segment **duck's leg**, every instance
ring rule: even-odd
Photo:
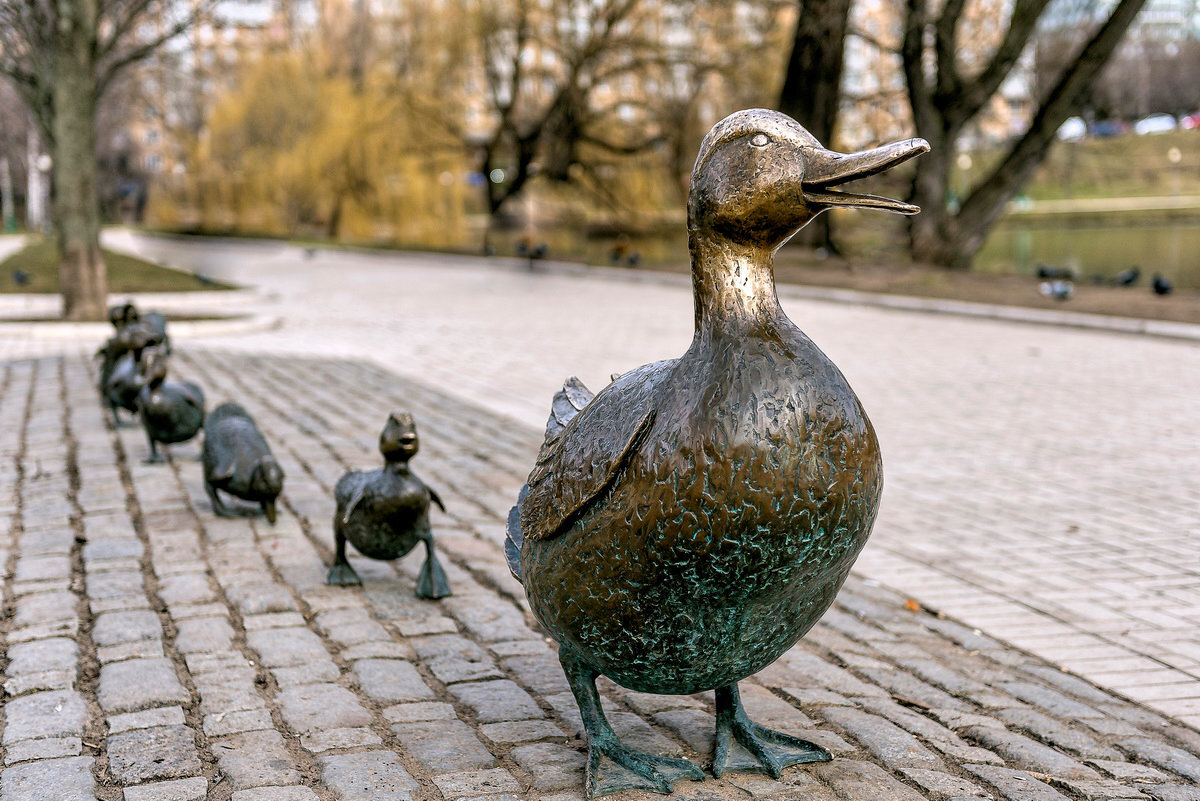
[[[447,578],[434,550],[434,541],[432,531],[426,526],[422,538],[426,551],[426,558],[420,569],[416,590],[416,595],[423,599],[435,600],[446,597],[452,594]]]
[[[163,457],[159,454],[156,441],[147,429],[147,437],[149,444],[150,454],[146,461],[147,464],[156,464],[164,461]]]
[[[704,780],[703,772],[687,760],[653,755],[630,749],[622,744],[605,717],[594,682],[599,674],[576,657],[564,646],[560,651],[559,657],[580,711],[588,744],[588,757],[585,776],[585,789],[588,798],[628,789],[641,789],[670,795],[675,781],[686,778],[695,781]],[[606,757],[624,770],[612,771],[610,776],[602,773],[601,756]]]
[[[784,768],[796,764],[828,761],[832,758],[828,751],[811,742],[758,725],[749,719],[742,705],[737,685],[732,684],[715,690],[716,710],[716,746],[712,770],[716,777],[734,771],[764,772],[774,778],[779,778]]]
[[[231,517],[235,515],[228,509],[218,496],[217,489],[212,483],[205,481],[205,489],[210,501],[214,514],[221,517]]]
[[[327,575],[326,584],[340,586],[360,586],[362,581],[346,558],[346,536],[339,530],[335,530],[335,536],[336,546],[335,559]]]

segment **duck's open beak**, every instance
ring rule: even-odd
[[[804,200],[808,205],[818,208],[846,207],[857,208],[874,208],[909,215],[918,213],[921,209],[914,205],[879,196],[834,191],[830,188],[853,180],[878,174],[931,149],[925,139],[915,138],[852,154],[843,154],[821,148],[808,150],[806,175],[802,182]]]

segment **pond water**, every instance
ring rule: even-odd
[[[1143,284],[1158,271],[1180,288],[1200,288],[1200,218],[1139,224],[1114,220],[1105,222],[1064,220],[1051,223],[1010,219],[1000,223],[993,231],[975,263],[975,269],[984,272],[1030,274],[1041,264],[1073,268],[1083,282],[1098,277],[1109,278],[1134,265],[1141,266]]]

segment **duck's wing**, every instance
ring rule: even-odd
[[[536,541],[552,539],[565,531],[618,477],[643,442],[657,414],[658,386],[670,370],[673,360],[643,366],[622,376],[590,400],[583,409],[572,416],[562,430],[550,436],[543,445],[518,504],[517,517],[521,538]],[[572,392],[565,385],[563,392],[569,396]]]

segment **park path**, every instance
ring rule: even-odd
[[[6,696],[0,721],[0,799],[14,801],[581,801],[583,750],[578,713],[551,644],[533,623],[521,589],[507,571],[501,545],[506,511],[538,446],[539,431],[361,361],[207,351],[187,343],[172,357],[175,373],[201,382],[212,399],[236,397],[256,416],[287,475],[276,524],[257,516],[216,518],[204,493],[196,441],[171,448],[167,464],[145,464],[147,447],[138,426],[114,427],[95,397],[95,366],[83,355],[0,363],[0,460],[16,469],[0,470],[0,560],[6,568],[0,629],[0,676]],[[996,801],[1196,801],[1200,770],[1200,732],[1130,703],[948,618],[906,605],[904,596],[853,576],[821,623],[780,660],[740,685],[748,712],[759,723],[816,741],[834,754],[832,763],[791,767],[777,781],[747,772],[676,785],[680,801]],[[413,595],[421,552],[391,563],[350,556],[365,585],[358,589],[324,585],[332,544],[333,485],[346,468],[378,465],[377,431],[395,406],[416,414],[423,445],[413,467],[443,497],[448,511],[431,519],[454,595],[433,603]],[[707,766],[713,750],[713,694],[658,697],[598,683],[609,720],[629,746]],[[612,801],[650,801],[647,793],[624,792]]]
[[[1200,347],[1168,340],[790,299],[783,289],[784,306],[793,319],[842,367],[876,424],[884,450],[887,489],[875,535],[856,567],[859,576],[887,585],[992,635],[1193,725],[1200,724],[1200,568],[1195,543],[1200,530],[1200,419],[1193,410],[1200,391]],[[542,425],[551,393],[572,373],[597,390],[611,373],[683,352],[692,334],[689,287],[673,278],[603,270],[526,271],[519,263],[446,256],[304,251],[270,243],[140,241],[120,233],[112,243],[263,288],[283,324],[275,331],[203,343],[244,351],[364,358],[527,425]]]

